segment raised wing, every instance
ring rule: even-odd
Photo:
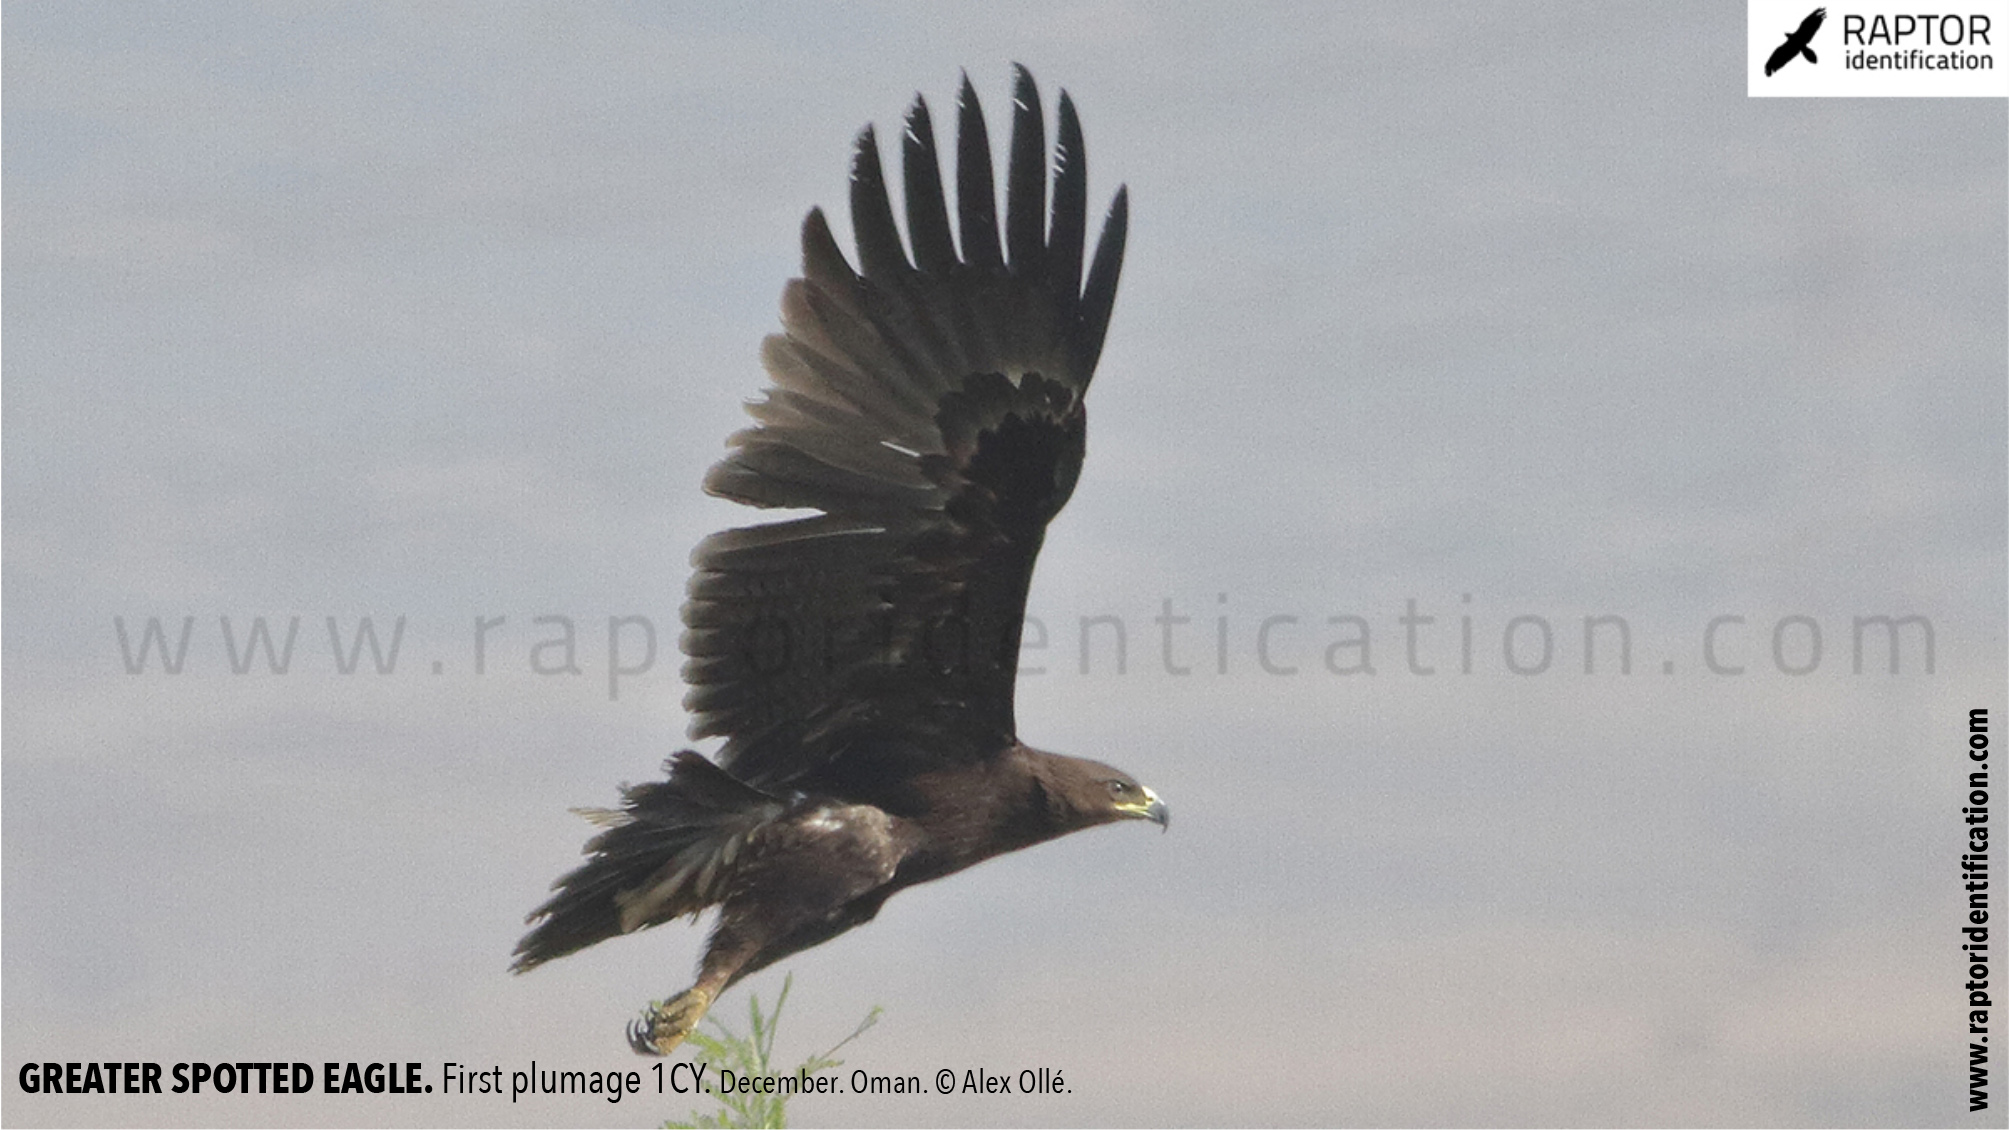
[[[720,761],[749,783],[773,789],[833,775],[869,779],[997,753],[1014,738],[1012,699],[1026,590],[1047,523],[1072,494],[1082,459],[1086,418],[1081,401],[1100,353],[1116,289],[1126,233],[1127,195],[1120,187],[1083,282],[1087,175],[1080,127],[1068,95],[1061,94],[1050,212],[1042,112],[1032,77],[1017,68],[1002,246],[984,117],[966,75],[960,94],[954,239],[926,103],[917,96],[902,141],[909,256],[896,227],[871,127],[859,136],[851,176],[851,210],[860,268],[852,270],[818,209],[803,224],[804,273],[783,291],[783,333],[765,339],[762,358],[774,385],[749,411],[759,423],[731,437],[732,451],[707,474],[706,490],[754,506],[816,509],[820,515],[715,533],[695,549],[682,643],[693,737],[725,735]]]

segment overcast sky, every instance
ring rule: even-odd
[[[778,1052],[793,1063],[885,1007],[846,1065],[885,1074],[1060,1068],[1069,1094],[801,1099],[797,1118],[831,1124],[1962,1124],[1967,1117],[1959,856],[1967,710],[2003,706],[2005,663],[2006,113],[2004,100],[1747,100],[1742,6],[924,7],[64,5],[9,3],[5,30],[4,1043],[11,1122],[653,1123],[705,1107],[679,1096],[526,1102],[467,1097],[31,1098],[15,1078],[27,1060],[385,1060],[596,1069],[636,1067],[620,1029],[639,1006],[687,986],[703,933],[673,924],[510,977],[521,922],[591,831],[567,807],[606,803],[684,743],[674,642],[689,550],[706,532],[750,519],[696,486],[765,380],[757,361],[811,205],[843,218],[850,140],[869,121],[890,132],[918,90],[944,121],[965,67],[1002,135],[1014,60],[1080,107],[1096,212],[1127,182],[1133,225],[1080,487],[1040,559],[1019,710],[1024,739],[1121,765],[1168,799],[1172,829],[1107,828],[1015,855],[894,899],[876,922],[748,981],[719,1006],[733,1020],[796,973]],[[297,635],[288,672],[232,671],[255,617]],[[152,617],[175,638],[193,620],[181,673],[126,668]],[[340,672],[364,615],[387,646],[402,617],[395,670]],[[645,617],[617,639],[629,676],[611,679],[609,618]],[[1877,616],[1925,618],[1903,627],[1897,675]]]

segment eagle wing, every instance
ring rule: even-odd
[[[960,91],[954,240],[927,105],[917,96],[902,139],[908,255],[896,226],[871,127],[860,133],[851,170],[850,203],[860,267],[849,265],[818,209],[803,224],[804,273],[783,291],[783,332],[765,339],[762,359],[773,383],[704,482],[708,492],[757,507],[811,509],[819,514],[715,533],[695,549],[682,641],[692,737],[725,736],[719,762],[753,785],[774,790],[833,775],[878,777],[994,755],[1014,740],[1013,693],[1026,592],[1047,523],[1071,495],[1084,451],[1083,397],[1102,347],[1119,275],[1127,223],[1126,193],[1118,189],[1084,281],[1086,171],[1080,127],[1068,95],[1061,93],[1050,213],[1042,111],[1031,74],[1017,68],[1002,247],[985,121],[967,75]]]

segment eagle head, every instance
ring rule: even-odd
[[[1165,829],[1169,823],[1169,809],[1156,793],[1123,771],[1093,760],[1021,748],[1027,756],[1029,773],[1035,785],[1036,805],[1044,810],[1054,834],[1130,819],[1150,820]]]
[[[1153,790],[1139,783],[1120,771],[1104,767],[1110,774],[1101,781],[1107,799],[1105,803],[1111,819],[1146,819],[1158,824],[1163,829],[1169,828],[1169,809]]]

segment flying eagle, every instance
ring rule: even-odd
[[[1826,8],[1816,8],[1803,21],[1769,57],[1764,69],[1764,74],[1769,77],[1792,61],[1798,55],[1802,55],[1812,64],[1817,62],[1817,57],[1810,44],[1825,19]]]
[[[958,102],[954,239],[927,104],[917,95],[901,141],[908,252],[895,223],[872,127],[858,135],[849,181],[859,268],[847,262],[819,209],[803,223],[803,275],[783,289],[781,332],[762,343],[772,385],[704,482],[707,492],[753,506],[818,510],[819,514],[715,533],[696,547],[681,640],[692,738],[725,737],[715,762],[686,749],[666,761],[667,778],[625,788],[618,808],[583,813],[606,828],[586,844],[587,861],[558,881],[515,950],[517,972],[606,939],[719,907],[695,984],[630,1025],[630,1043],[643,1054],[667,1054],[691,1032],[720,993],[742,977],[870,920],[894,892],[1080,829],[1132,818],[1167,824],[1166,805],[1128,774],[1097,762],[1034,749],[1018,740],[1013,701],[1025,599],[1046,526],[1073,492],[1084,456],[1085,394],[1103,345],[1126,241],[1127,192],[1118,188],[1084,280],[1086,165],[1080,123],[1065,91],[1060,95],[1050,211],[1042,109],[1032,76],[1016,68],[1002,244],[985,119],[966,74]]]

